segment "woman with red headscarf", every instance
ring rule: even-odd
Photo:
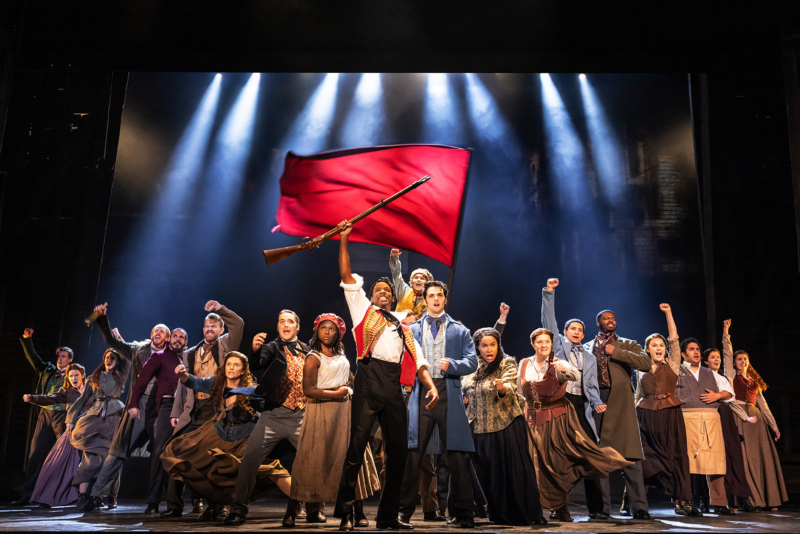
[[[314,325],[314,335],[309,343],[311,350],[305,360],[303,372],[303,391],[308,400],[297,447],[289,507],[296,507],[301,502],[331,502],[336,500],[350,434],[350,420],[351,416],[350,399],[352,391],[348,385],[351,379],[350,364],[345,356],[341,340],[346,331],[344,320],[333,313],[325,313],[316,318]],[[354,510],[354,518],[358,526],[370,526],[364,514],[362,501],[380,489],[377,472],[369,446],[365,453],[365,460],[358,477]]]

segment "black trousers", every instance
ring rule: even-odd
[[[214,417],[215,413],[211,399],[205,399],[201,401],[196,398],[195,407],[190,422],[175,435],[168,438],[167,443],[171,440],[181,435],[187,434],[197,429],[210,419]],[[183,511],[184,507],[184,501],[183,496],[185,489],[185,483],[170,477],[167,486],[167,507],[169,510],[176,509]]]
[[[151,453],[150,482],[147,499],[147,503],[156,505],[161,501],[161,497],[167,477],[160,457],[172,435],[173,428],[170,421],[171,412],[174,402],[174,398],[162,397],[158,411],[158,415],[155,422],[155,435]]]
[[[33,492],[43,464],[55,443],[65,430],[66,426],[66,410],[53,410],[40,408],[35,431],[33,436],[25,474],[25,482],[19,497],[30,499]]]
[[[383,489],[377,515],[377,521],[388,521],[397,519],[400,505],[400,482],[403,476],[408,448],[407,433],[407,412],[399,380],[401,371],[401,365],[371,358],[367,358],[359,361],[354,383],[354,390],[351,406],[351,420],[350,439],[343,468],[334,515],[340,518],[352,513],[356,494],[355,488],[359,471],[363,463],[364,454],[369,441],[374,421],[378,419],[385,445],[385,467],[387,486]]]
[[[581,427],[589,438],[591,440],[595,441],[596,437],[590,425],[585,413],[585,407],[588,400],[582,395],[575,395],[567,393],[564,395],[573,405],[577,413]],[[603,502],[602,491],[596,491],[597,484],[585,478],[583,482],[587,501],[587,506],[589,513],[598,513],[603,512]]]
[[[466,451],[447,450],[447,397],[446,378],[433,378],[434,384],[439,391],[439,403],[432,409],[425,409],[425,388],[419,388],[419,440],[417,449],[409,449],[402,484],[400,510],[405,519],[410,519],[415,510],[420,476],[420,466],[434,427],[438,426],[441,439],[445,449],[443,453],[446,457],[450,472],[450,492],[448,506],[450,514],[458,519],[474,517],[473,504],[474,498]]]

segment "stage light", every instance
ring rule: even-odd
[[[579,75],[579,79],[582,81],[586,80],[586,75],[582,73],[580,74]]]
[[[452,145],[459,145],[463,139],[463,124],[456,111],[453,93],[447,74],[434,73],[427,76],[424,121],[423,142]]]
[[[602,190],[613,204],[621,199],[624,184],[625,172],[623,155],[617,137],[610,124],[591,84],[585,78],[581,81],[580,86],[587,126],[592,148],[592,154]]]
[[[564,205],[574,209],[583,208],[588,198],[584,149],[560,95],[549,74],[544,73],[540,75],[542,90],[546,145],[549,160],[554,179],[553,184],[561,194],[561,199]]]
[[[325,147],[334,114],[339,75],[338,73],[328,73],[314,92],[280,144],[281,147],[300,155],[307,155],[322,151]]]
[[[493,97],[477,75],[473,73],[466,73],[466,95],[467,107],[474,134],[489,148],[488,152],[489,158],[501,156],[503,160],[512,164],[522,161],[519,143],[510,127],[500,111]]]
[[[355,90],[354,101],[345,120],[342,133],[342,142],[345,147],[369,146],[377,144],[377,139],[384,121],[383,110],[380,100],[382,93],[381,78],[379,73],[363,73]]]
[[[213,213],[212,217],[203,218],[194,225],[191,246],[215,247],[224,236],[233,216],[233,211],[242,195],[245,172],[251,149],[251,143],[255,121],[260,81],[260,74],[256,73],[251,75],[231,108],[216,137],[207,173],[202,202],[198,207],[198,213]]]

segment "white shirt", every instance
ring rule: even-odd
[[[379,335],[373,346],[372,357],[381,360],[393,363],[400,363],[404,350],[404,343],[401,335],[392,324],[388,324]],[[339,285],[343,288],[353,324],[353,331],[361,323],[370,307],[378,308],[374,306],[367,297],[363,289],[363,278],[353,272],[352,276],[356,279],[356,284],[347,284],[342,281]],[[422,348],[415,338],[414,342],[417,355],[417,370],[423,367],[429,367],[429,363],[425,358]],[[397,313],[391,312],[394,317],[399,321],[405,318],[406,312]]]
[[[526,369],[525,378],[528,382],[538,382],[543,380],[549,368],[549,363],[546,359],[543,363],[540,369],[535,356],[527,358],[529,362]],[[559,359],[555,360],[562,363],[568,370],[566,373],[568,380],[575,380],[580,374],[576,367],[572,363]]]
[[[735,398],[735,393],[727,378],[716,372],[712,371],[720,393],[728,391],[731,395],[731,399],[720,399],[720,401],[728,403],[732,402]],[[699,383],[699,375],[701,366],[698,366],[698,370],[695,372],[692,368],[689,362],[683,362],[682,367],[691,373]]]

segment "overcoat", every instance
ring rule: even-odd
[[[130,362],[130,386],[126,400],[126,404],[119,424],[116,430],[109,449],[109,455],[123,459],[127,458],[130,447],[130,440],[135,420],[127,411],[138,376],[151,353],[152,345],[149,339],[139,342],[126,342],[120,340],[112,333],[107,315],[102,315],[96,320],[107,345],[114,349]],[[153,392],[155,395],[155,387]]]
[[[445,314],[447,318],[445,349],[445,358],[450,361],[448,370],[444,373],[447,391],[447,438],[446,449],[469,452],[474,452],[474,445],[461,391],[461,376],[469,375],[477,370],[478,366],[477,356],[471,334],[468,329]],[[411,449],[419,447],[419,423],[420,401],[425,402],[424,395],[420,398],[420,391],[426,391],[417,377],[410,395],[408,405],[408,447]],[[422,346],[422,325],[423,318],[411,324],[410,328],[417,342]]]
[[[600,447],[612,447],[628,460],[640,460],[644,458],[634,400],[634,390],[631,375],[632,368],[645,372],[650,370],[652,362],[650,358],[636,341],[616,336],[610,343],[615,348],[608,361],[611,387],[600,433]],[[593,354],[595,339],[583,345],[588,352]]]

